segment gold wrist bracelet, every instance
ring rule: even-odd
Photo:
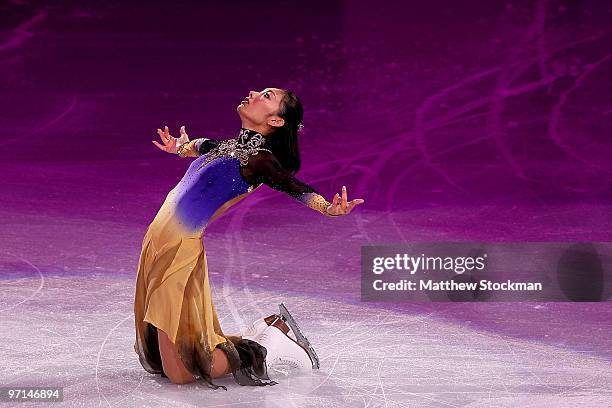
[[[194,150],[193,148],[194,144],[197,139],[193,139],[195,140],[190,141],[179,146],[177,150],[177,155],[181,157],[196,157],[198,156]]]
[[[318,194],[312,194],[308,201],[308,206],[314,209],[327,216],[334,217],[340,216],[341,214],[336,215],[327,213],[327,208],[332,204],[329,202],[322,196]]]

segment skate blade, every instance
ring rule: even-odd
[[[303,347],[305,348],[311,359],[312,363],[313,369],[319,369],[320,366],[319,359],[314,349],[311,344],[301,331],[295,320],[291,315],[285,306],[284,302],[280,302],[279,307],[281,316],[291,328],[296,337],[296,341]]]

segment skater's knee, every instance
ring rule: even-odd
[[[211,368],[211,378],[218,378],[226,375],[231,372],[228,358],[224,351],[216,347],[213,353]]]
[[[181,385],[196,382],[195,377],[191,375],[187,376],[180,376],[174,375],[172,376],[168,375],[168,379],[173,383],[179,385]]]
[[[176,384],[185,384],[197,381],[195,378],[187,369],[184,365],[174,345],[163,331],[158,329],[158,343],[164,372],[170,381]]]

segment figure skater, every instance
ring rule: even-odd
[[[232,374],[237,384],[260,386],[277,384],[268,377],[268,369],[276,363],[307,369],[318,368],[319,362],[314,350],[282,302],[279,312],[258,320],[242,335],[226,335],[221,329],[211,294],[205,250],[202,239],[206,226],[224,212],[263,184],[290,195],[308,207],[330,217],[348,215],[355,206],[364,203],[363,199],[348,201],[346,187],[334,195],[331,203],[311,187],[294,177],[300,167],[297,132],[302,128],[303,109],[300,100],[292,91],[276,88],[267,88],[260,92],[252,91],[236,108],[243,125],[237,137],[225,140],[202,138],[190,140],[184,126],[180,129],[180,138],[171,137],[167,126],[157,130],[163,144],[152,141],[161,150],[183,157],[195,157],[182,179],[169,193],[144,236],[138,267],[134,306],[136,337],[134,348],[145,371],[169,378],[173,383],[184,384],[202,379],[212,388],[226,387],[213,384],[212,379]]]

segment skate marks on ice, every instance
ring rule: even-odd
[[[45,276],[45,284],[36,296],[24,302],[23,288],[39,287],[40,276],[33,275],[29,278],[2,279],[2,305],[18,305],[1,312],[0,327],[4,340],[0,357],[5,361],[0,380],[3,385],[64,386],[64,406],[183,406],[187,405],[228,406],[362,407],[412,407],[517,406],[532,407],[557,406],[606,406],[612,404],[612,394],[607,386],[612,380],[612,362],[584,353],[478,331],[440,319],[435,313],[409,314],[255,289],[247,295],[239,290],[232,291],[231,308],[221,296],[216,303],[225,333],[238,333],[241,328],[232,313],[238,313],[243,322],[250,322],[262,316],[260,312],[275,312],[280,301],[286,302],[321,358],[321,369],[301,374],[270,373],[280,383],[273,387],[240,387],[229,377],[217,381],[228,386],[228,392],[211,390],[202,384],[173,385],[168,380],[143,371],[133,350],[132,279],[126,277],[74,276]]]

